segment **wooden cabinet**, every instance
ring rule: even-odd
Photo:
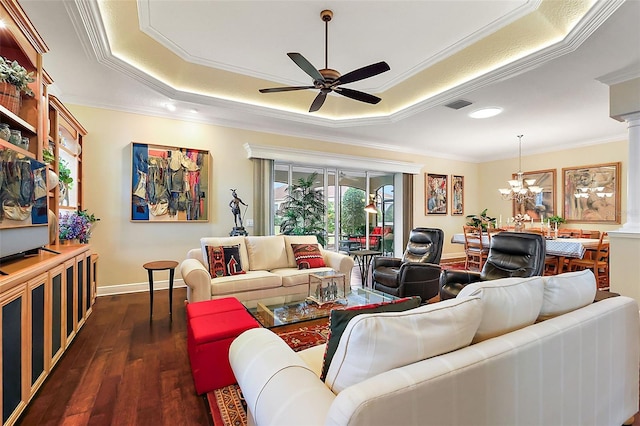
[[[97,266],[97,256],[92,256],[89,245],[59,246],[60,254],[42,251],[37,255],[2,265],[8,275],[0,277],[0,374],[2,385],[2,397],[0,404],[4,425],[13,424],[29,402],[91,314],[94,300],[92,286],[95,282],[93,272]]]

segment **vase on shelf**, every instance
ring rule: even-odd
[[[61,245],[75,245],[80,244],[80,243],[79,239],[75,238],[77,239],[61,239],[60,242]]]
[[[515,224],[514,228],[515,232],[523,232],[524,228],[524,224],[521,222],[515,222]]]

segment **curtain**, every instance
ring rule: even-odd
[[[268,235],[272,232],[273,226],[273,219],[272,206],[274,205],[273,194],[273,190],[274,160],[253,158],[254,180],[253,212],[254,216],[254,220],[253,235]]]
[[[405,248],[408,242],[409,232],[414,226],[413,218],[414,204],[413,198],[414,178],[414,174],[403,173],[402,180],[402,184],[403,204],[402,208],[403,228],[403,243],[402,247]]]

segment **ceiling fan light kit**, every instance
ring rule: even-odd
[[[323,105],[327,95],[332,91],[341,95],[358,101],[372,104],[376,104],[382,100],[379,97],[356,90],[340,87],[342,85],[362,80],[382,73],[390,70],[389,65],[383,61],[360,68],[343,75],[337,71],[328,67],[328,22],[330,22],[334,13],[330,10],[323,10],[320,15],[325,24],[325,67],[322,69],[318,69],[311,64],[301,53],[292,52],[287,54],[303,71],[313,79],[313,84],[308,86],[292,86],[260,89],[260,93],[270,93],[311,89],[315,89],[320,91],[310,106],[309,112],[314,112],[319,110]]]

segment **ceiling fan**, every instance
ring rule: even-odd
[[[365,79],[382,73],[390,70],[389,65],[383,61],[360,68],[343,75],[333,69],[328,69],[328,22],[333,18],[333,12],[330,10],[323,10],[320,15],[325,24],[325,68],[317,70],[301,53],[286,53],[303,71],[313,78],[313,85],[305,86],[294,86],[260,89],[260,93],[269,93],[300,90],[311,89],[319,89],[320,93],[315,98],[310,107],[309,112],[314,112],[319,110],[325,101],[327,94],[333,91],[344,96],[355,100],[372,104],[376,104],[382,100],[379,97],[359,91],[342,87],[341,85]]]

